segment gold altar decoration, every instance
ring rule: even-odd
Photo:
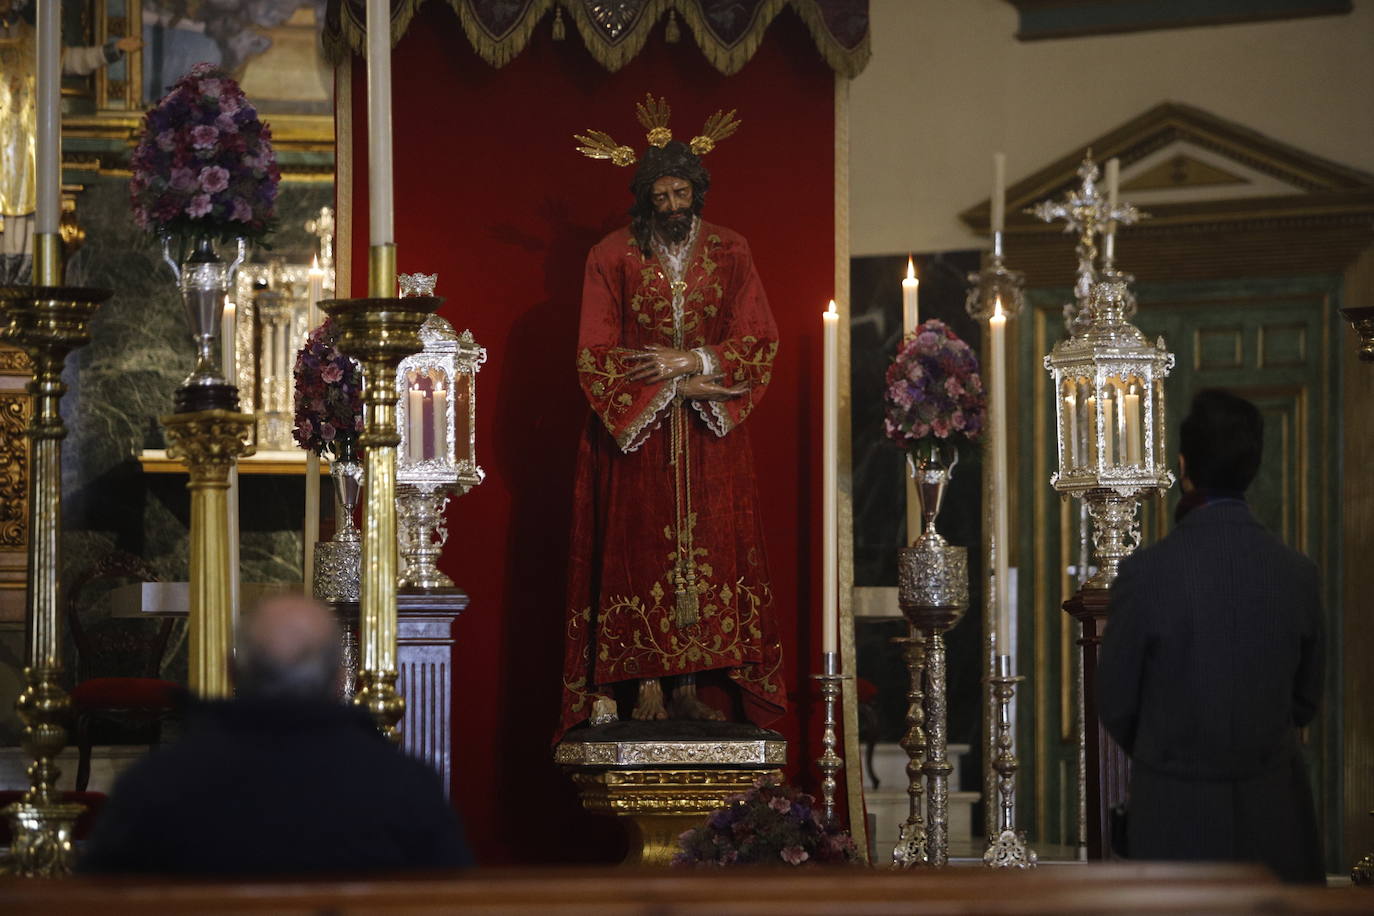
[[[401,589],[425,591],[454,588],[454,582],[439,570],[437,563],[448,537],[444,514],[452,493],[462,496],[486,477],[475,456],[476,375],[488,355],[468,330],[456,334],[449,321],[432,314],[420,328],[421,349],[401,361],[396,369],[398,450],[397,469],[398,544],[402,566],[398,584]],[[401,274],[401,295],[432,295],[437,275]]]
[[[363,660],[354,702],[370,712],[382,733],[393,741],[400,740],[396,726],[404,714],[404,699],[396,692],[397,586],[396,517],[396,447],[400,440],[396,426],[396,368],[400,361],[421,348],[420,328],[441,302],[435,297],[395,298],[395,245],[373,246],[369,298],[323,300],[318,304],[334,321],[339,330],[338,349],[362,363],[364,378],[364,430],[358,442],[365,451],[365,493],[359,618]]]
[[[219,409],[170,414],[160,419],[167,432],[168,456],[184,461],[188,469],[187,487],[191,494],[189,580],[190,584],[188,686],[196,696],[211,699],[228,698],[232,693],[229,674],[229,657],[233,646],[235,621],[238,609],[234,606],[230,516],[228,495],[230,471],[237,459],[254,453],[253,434],[256,418],[251,414]]]
[[[28,507],[28,524],[26,685],[15,706],[24,724],[21,743],[32,762],[28,769],[29,787],[21,800],[5,809],[13,827],[12,871],[20,876],[53,877],[71,873],[73,853],[72,832],[83,805],[63,804],[55,787],[60,772],[54,760],[66,744],[70,699],[60,685],[63,673],[62,626],[59,599],[61,500],[61,442],[67,432],[60,413],[60,400],[66,388],[61,379],[66,354],[90,341],[89,322],[111,291],[58,286],[61,274],[57,233],[36,234],[34,275],[44,286],[0,288],[0,337],[26,351],[34,371],[27,387],[33,401],[29,425],[31,485]]]
[[[1341,314],[1349,321],[1359,338],[1358,357],[1362,362],[1374,362],[1374,306],[1361,306],[1340,309]]]
[[[781,779],[781,768],[786,762],[786,742],[774,734],[761,731],[751,737],[678,739],[597,738],[598,729],[589,729],[586,740],[564,740],[555,748],[555,761],[568,770],[586,810],[621,818],[630,840],[625,865],[668,865],[679,850],[678,838],[685,830],[701,825],[709,814],[724,806],[730,796],[746,792],[765,776]],[[603,729],[628,732],[652,723],[616,723]]]

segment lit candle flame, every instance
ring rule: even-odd
[[[1004,315],[1000,295],[996,297],[994,307],[994,313],[993,317],[997,319],[1004,319]]]
[[[835,300],[831,299],[829,303],[828,309],[826,313],[827,315],[831,315],[838,316],[837,308]]]
[[[906,281],[919,282],[916,276],[914,266],[914,261],[913,257],[909,255],[906,277]]]

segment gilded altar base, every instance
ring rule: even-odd
[[[707,815],[723,806],[730,796],[748,791],[760,778],[781,777],[781,767],[786,763],[786,742],[777,733],[738,723],[689,722],[614,722],[608,725],[574,730],[555,748],[555,761],[568,771],[586,810],[620,818],[630,843],[623,865],[668,865],[679,850],[678,838],[682,832],[703,823]]]

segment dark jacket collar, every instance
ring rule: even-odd
[[[1224,525],[1259,524],[1245,501],[1232,498],[1213,499],[1195,507],[1176,523],[1176,528]]]

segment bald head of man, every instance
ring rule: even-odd
[[[341,673],[340,631],[333,613],[324,605],[300,595],[283,595],[265,599],[240,619],[234,666],[236,693],[243,698],[328,702],[336,699]]]

